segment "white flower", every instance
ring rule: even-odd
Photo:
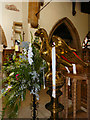
[[[15,73],[13,72],[8,75],[11,76]]]
[[[34,71],[29,74],[33,75],[32,79],[33,78],[34,81],[36,77],[37,81],[39,81],[39,77],[38,79],[39,75],[36,71]]]
[[[29,46],[29,50],[32,51],[32,47],[31,46],[32,44],[30,42]]]
[[[33,54],[32,50],[31,43],[29,44],[28,57],[28,61],[30,65],[32,64],[33,60],[32,61]]]
[[[12,86],[8,86],[6,89],[6,91],[7,91],[12,88]]]
[[[24,50],[24,55],[28,54],[27,53],[27,51],[24,47],[23,52]]]
[[[32,61],[33,62],[32,58],[29,58],[28,60],[30,65],[32,65]]]
[[[35,94],[33,88],[30,93],[31,94]]]
[[[38,94],[34,94],[36,95],[36,99],[39,100],[39,95]]]
[[[37,75],[36,71],[33,71],[33,75],[36,76],[37,76]]]
[[[30,57],[33,57],[33,52],[29,50],[28,53]]]

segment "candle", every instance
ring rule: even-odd
[[[52,97],[56,98],[56,56],[55,47],[56,46],[52,47]]]
[[[73,74],[76,74],[76,65],[75,64],[71,64],[73,65]]]
[[[20,42],[17,40],[15,40],[15,51],[19,51],[19,46]]]
[[[44,67],[43,70],[43,80],[44,90],[45,88],[45,78],[44,73],[45,75],[44,71]],[[44,60],[43,62],[43,67],[44,65]]]
[[[15,51],[19,51],[19,46],[16,42],[15,47]]]

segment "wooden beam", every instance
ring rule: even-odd
[[[38,25],[39,13],[36,17],[36,13],[39,11],[40,7],[40,2],[29,2],[28,7],[28,21],[31,25],[31,27],[36,28],[38,27]]]
[[[75,74],[69,73],[71,74],[66,73],[65,76],[68,77],[73,78],[71,79],[83,80],[87,80],[88,79],[87,75],[83,73],[84,74]]]

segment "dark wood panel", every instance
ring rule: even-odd
[[[7,57],[10,55],[13,55],[14,53],[14,49],[4,49],[3,52],[2,60],[4,64],[5,61],[7,61]]]
[[[90,62],[90,49],[89,48],[86,48],[82,49],[82,56],[84,61],[86,62]]]
[[[7,61],[7,57],[11,55],[12,56],[13,55],[15,50],[13,49],[4,49],[3,52],[2,59],[3,63]],[[19,53],[22,53],[19,51],[17,51],[16,54],[17,57],[19,57]]]
[[[87,103],[87,87],[86,80],[83,80],[81,83],[81,100],[86,103]]]

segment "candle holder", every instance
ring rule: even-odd
[[[34,120],[38,119],[38,108],[39,104],[37,100],[36,101],[36,96],[37,95],[33,94],[31,96],[31,105],[30,103],[31,113],[32,119]]]
[[[51,97],[51,101],[45,105],[46,109],[47,109],[51,112],[51,116],[50,119],[58,119],[59,118],[58,113],[62,111],[63,111],[64,107],[60,102],[59,104],[59,98],[62,94],[61,90],[59,89],[64,85],[65,81],[64,75],[63,77],[59,71],[57,72],[56,73],[56,98],[52,97],[52,73],[50,72],[49,71],[47,75],[46,73],[46,85],[49,89],[47,92],[47,94]]]
[[[49,44],[48,36],[46,30],[41,28],[42,29],[38,29],[35,33],[35,37],[36,36],[40,37],[42,41],[40,46],[36,43],[33,44],[40,50],[40,54],[43,59],[47,62],[48,67],[48,71],[45,76],[46,80],[46,85],[49,89],[47,92],[48,96],[49,94],[51,98],[51,101],[45,105],[46,109],[47,109],[51,112],[51,116],[50,119],[57,119],[59,118],[58,113],[62,111],[64,108],[65,107],[61,104],[60,104],[58,99],[60,98],[58,97],[62,95],[62,91],[61,93],[60,88],[64,85],[65,81],[65,77],[64,77],[62,73],[61,75],[60,68],[64,65],[62,65],[59,63],[61,59],[60,58],[56,53],[56,63],[57,61],[56,66],[56,98],[53,98],[52,95],[52,56],[51,58],[52,54],[52,50],[53,44],[51,47]],[[64,62],[67,64],[69,63]],[[57,44],[56,42],[55,44]]]

